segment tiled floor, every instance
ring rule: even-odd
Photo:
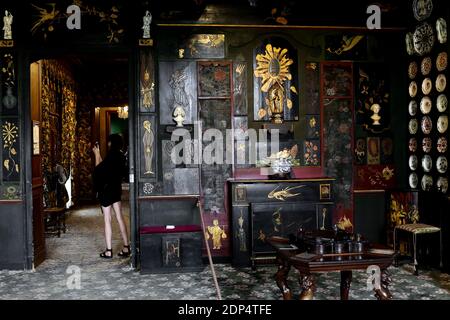
[[[98,208],[84,208],[69,215],[67,221],[68,231],[59,238],[47,238],[48,259],[33,271],[0,271],[0,299],[173,299],[217,299],[209,266],[205,266],[204,271],[197,273],[155,275],[143,275],[131,269],[128,261],[115,257],[111,260],[102,260],[97,255],[104,248],[103,227],[103,218]],[[276,268],[271,266],[260,268],[255,271],[244,269],[237,270],[228,265],[216,265],[216,271],[223,299],[244,299],[267,300],[281,299],[280,292],[273,279]],[[390,268],[393,280],[391,291],[396,299],[441,299],[450,300],[450,275],[434,272],[422,272],[418,278],[412,275],[411,268]],[[315,299],[339,299],[339,273],[328,273],[317,275],[317,287]],[[366,289],[366,274],[362,272],[354,272],[350,299],[375,299],[372,292]],[[114,222],[114,254],[118,252],[122,246],[117,225]],[[299,288],[294,271],[289,278],[291,288],[297,293]],[[72,276],[80,274],[80,283]]]

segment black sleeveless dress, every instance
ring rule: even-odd
[[[107,207],[121,200],[122,186],[123,179],[126,175],[126,161],[124,155],[119,151],[110,151],[103,161],[95,167],[93,176],[94,180],[94,187],[97,194],[97,197],[102,207]]]

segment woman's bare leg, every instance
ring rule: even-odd
[[[124,244],[124,246],[128,246],[129,244],[127,229],[125,224],[123,220],[122,212],[121,207],[121,201],[114,203],[113,206],[115,212],[116,218],[118,222],[121,234]]]
[[[104,216],[105,234],[106,248],[108,249],[112,249],[112,235],[111,216],[111,206],[107,206],[109,207],[102,207],[103,214]],[[111,251],[110,253],[109,251],[104,254],[107,256],[111,256]]]

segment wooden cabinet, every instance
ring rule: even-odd
[[[232,214],[232,265],[236,267],[254,267],[258,264],[274,259],[274,250],[267,244],[267,239],[272,236],[287,237],[291,234],[295,234],[300,228],[307,230],[318,229],[331,229],[333,222],[334,203],[332,191],[333,179],[324,178],[305,180],[300,179],[288,180],[233,180],[229,182],[231,191]]]

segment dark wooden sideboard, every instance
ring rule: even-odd
[[[316,179],[264,180],[229,180],[232,227],[232,265],[236,267],[252,267],[274,259],[276,253],[266,240],[273,236],[286,237],[290,234],[294,234],[301,228],[308,230],[313,229],[328,229],[332,227],[334,206],[332,188],[333,178],[318,178]]]

